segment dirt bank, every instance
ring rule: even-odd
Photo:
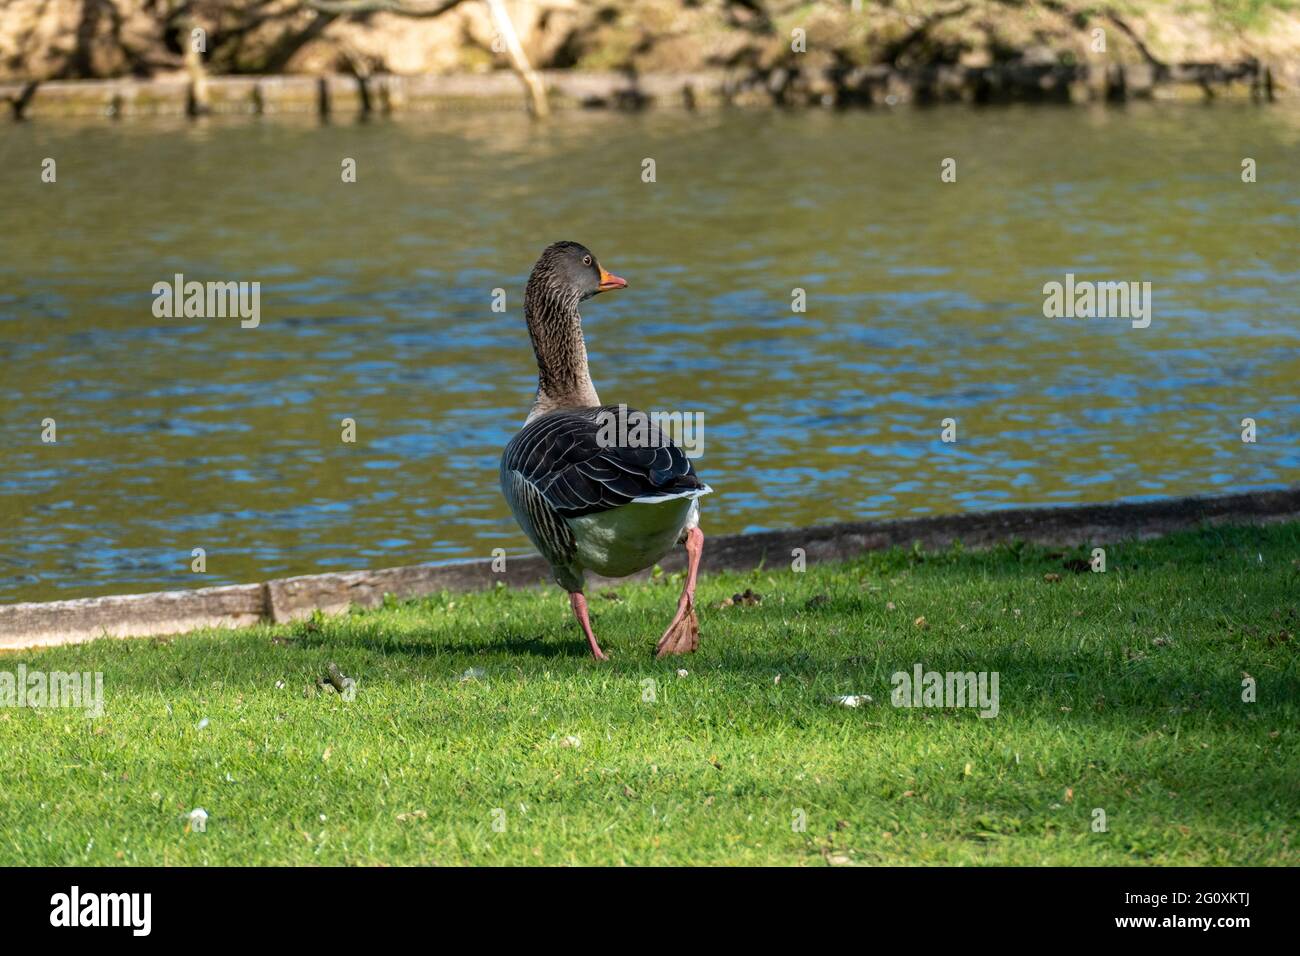
[[[1100,91],[1116,68],[1145,70],[1157,86],[1165,75],[1193,69],[1192,64],[1237,74],[1267,65],[1279,96],[1300,86],[1300,9],[1281,0],[1198,0],[1104,3],[931,0],[912,2],[736,0],[510,0],[505,5],[534,68],[631,75],[723,72],[735,96],[782,103],[842,102],[871,97],[887,76],[931,77],[936,93],[965,84],[978,93],[979,77],[1072,76]],[[186,78],[184,53],[192,37],[200,37],[199,61],[209,75],[473,75],[506,69],[508,59],[494,20],[480,0],[12,0],[0,10],[0,80],[19,85],[53,80]],[[384,9],[424,12],[447,9],[437,15],[412,16]],[[1032,82],[1007,88],[1033,90]]]

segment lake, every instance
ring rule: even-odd
[[[604,402],[703,415],[706,534],[851,520],[1273,488],[1300,482],[1300,106],[1230,104],[826,112],[570,112],[538,127],[517,113],[445,114],[327,125],[289,118],[0,125],[0,603],[258,581],[277,576],[527,552],[496,486],[499,452],[527,414],[536,373],[521,313],[522,287],[539,250],[558,238],[584,242],[630,286],[584,304],[593,376]],[[1123,318],[1045,317],[1045,283],[1083,280],[1150,283],[1150,326]],[[260,319],[156,317],[153,286],[185,280],[260,283]],[[206,549],[207,574],[190,573],[191,549]],[[1255,160],[1258,182],[1242,183],[1242,159]],[[1242,418],[1255,419],[1257,442],[1242,442]],[[341,440],[343,418],[356,421],[356,443]],[[43,159],[54,159],[57,182],[41,182]],[[943,159],[955,159],[956,182],[941,181]],[[356,183],[342,182],[344,160],[356,160]],[[955,421],[956,442],[940,440],[945,418]],[[493,311],[494,289],[505,289],[506,312]],[[655,182],[643,182],[644,159],[654,159]]]

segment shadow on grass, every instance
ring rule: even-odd
[[[1300,697],[1300,677],[1295,668],[1250,668],[1260,683],[1260,703],[1241,703],[1240,674],[1245,656],[1239,647],[1227,648],[1210,659],[1188,649],[1162,648],[1139,660],[1127,659],[1119,646],[1105,646],[1083,653],[1066,650],[1054,653],[1016,643],[994,648],[927,648],[915,638],[879,646],[879,641],[820,648],[747,648],[736,635],[719,637],[698,654],[655,661],[650,640],[643,647],[615,641],[610,664],[592,661],[581,639],[565,631],[524,636],[517,632],[453,638],[441,633],[425,641],[405,635],[309,634],[275,645],[270,632],[242,637],[234,648],[228,636],[191,638],[183,645],[141,645],[125,659],[70,648],[58,666],[68,669],[104,668],[108,694],[152,694],[165,687],[170,696],[208,695],[218,686],[224,693],[269,691],[278,680],[310,683],[323,674],[325,661],[336,661],[350,677],[397,687],[446,682],[470,667],[484,667],[492,674],[526,680],[542,677],[527,661],[559,664],[558,677],[600,675],[632,682],[685,667],[729,694],[741,694],[742,709],[763,711],[795,729],[817,727],[824,717],[818,704],[834,694],[869,693],[878,708],[890,708],[891,676],[921,663],[926,671],[983,671],[1000,673],[1000,709],[1003,717],[1052,717],[1064,728],[1112,728],[1121,721],[1146,731],[1155,723],[1210,717],[1226,726],[1244,726],[1256,717],[1276,722],[1294,713]],[[764,693],[778,673],[797,697],[770,701]],[[969,718],[968,712],[925,708],[914,712]]]
[[[580,639],[567,640],[557,637],[548,638],[541,636],[527,637],[508,635],[468,643],[463,640],[432,640],[426,643],[408,640],[364,637],[340,640],[317,639],[297,641],[297,646],[304,650],[326,649],[342,653],[357,649],[362,649],[384,655],[401,654],[415,659],[432,658],[477,658],[495,654],[510,655],[527,655],[540,658],[581,660],[590,659],[590,653]]]
[[[971,598],[1011,602],[1003,590],[1064,587],[1042,582],[1046,569],[1070,579],[1062,564],[1076,552],[1009,546],[984,552],[925,554],[898,550],[874,554],[782,583],[761,606],[714,609],[717,598],[773,572],[734,575],[702,584],[701,615],[705,630],[700,654],[655,662],[650,653],[676,598],[675,586],[664,593],[661,616],[658,595],[604,608],[596,614],[597,631],[615,659],[608,665],[593,662],[576,627],[554,604],[536,605],[536,595],[502,591],[471,597],[462,623],[445,615],[444,596],[327,620],[237,633],[211,632],[171,640],[105,641],[5,658],[44,669],[105,670],[107,683],[119,691],[205,692],[217,681],[262,688],[282,678],[309,679],[331,658],[347,672],[397,685],[439,680],[473,665],[527,671],[527,661],[553,662],[574,674],[604,673],[623,678],[658,675],[683,666],[740,687],[768,685],[778,673],[822,693],[888,692],[890,675],[920,662],[929,671],[999,671],[1009,705],[1019,692],[1044,697],[1104,695],[1109,705],[1156,713],[1213,702],[1235,715],[1240,709],[1240,670],[1250,670],[1261,683],[1260,711],[1300,698],[1300,678],[1289,648],[1243,645],[1242,641],[1278,640],[1286,619],[1262,630],[1268,614],[1293,606],[1298,573],[1292,559],[1300,525],[1267,528],[1207,529],[1155,541],[1111,545],[1109,587],[1123,584],[1125,611],[1109,610],[1112,590],[1077,596],[1081,605],[1107,609],[1110,621],[1089,620],[1093,642],[1085,654],[1073,649],[1068,620],[1038,622],[1038,632],[1059,639],[1053,649],[1034,648],[996,622],[982,622],[972,632],[916,632],[880,627],[882,595],[870,596],[862,587],[889,586],[891,573],[914,571],[913,584],[943,595],[968,580]],[[1214,644],[1152,648],[1145,639],[1166,629],[1175,613],[1183,626],[1212,636]],[[1140,574],[1195,567],[1194,577],[1141,579]],[[790,625],[813,626],[823,634],[784,637]],[[1222,569],[1222,581],[1204,579],[1204,568]],[[1125,658],[1125,645],[1139,648],[1137,659]],[[942,615],[962,612],[950,599]],[[496,617],[515,612],[513,623]]]

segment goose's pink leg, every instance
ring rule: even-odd
[[[656,657],[694,652],[698,648],[699,638],[699,626],[694,607],[694,597],[704,540],[703,532],[696,526],[686,533],[686,548],[688,556],[688,568],[686,581],[676,614],[656,647]]]
[[[608,660],[607,656],[601,649],[593,632],[589,619],[587,603],[584,594],[580,592],[572,592],[570,596],[571,607],[587,639],[594,658],[598,660]]]

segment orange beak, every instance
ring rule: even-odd
[[[600,269],[600,282],[598,287],[598,291],[608,291],[625,288],[627,284],[626,280],[605,270],[602,266]]]

